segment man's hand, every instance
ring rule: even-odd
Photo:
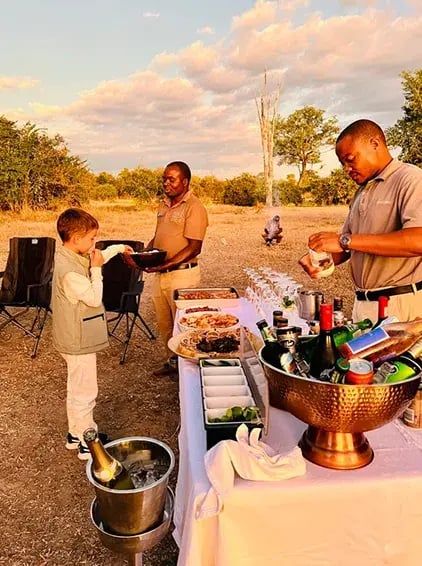
[[[308,253],[302,257],[299,261],[299,264],[302,268],[311,278],[316,279],[317,279],[319,274],[320,274],[321,270],[313,266],[311,260],[309,253]]]
[[[343,248],[341,247],[338,241],[339,237],[338,233],[330,232],[318,232],[310,236],[308,242],[308,247],[313,250],[317,252],[339,253],[343,252]]]
[[[129,254],[134,253],[134,251],[132,247],[128,245],[125,245],[124,248],[124,252],[122,253]]]
[[[90,253],[91,267],[101,267],[104,263],[104,258],[102,252],[98,249],[94,248]]]
[[[164,264],[166,263],[153,267],[148,267],[143,270],[148,273],[153,273],[160,272],[164,271],[170,267],[172,267],[168,264]]]

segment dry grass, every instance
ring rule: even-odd
[[[66,430],[65,405],[65,364],[51,346],[51,321],[48,321],[36,360],[30,358],[32,343],[15,328],[5,329],[0,336],[1,375],[2,383],[0,395],[0,430],[2,449],[2,473],[0,515],[3,519],[0,564],[19,566],[66,565],[115,566],[126,563],[123,557],[112,553],[99,544],[89,518],[89,509],[94,493],[86,478],[84,466],[74,454],[63,449]],[[344,296],[348,314],[352,304],[352,287],[347,266],[340,267],[331,278],[312,283],[297,265],[297,260],[305,252],[308,235],[321,229],[338,230],[346,214],[346,208],[287,208],[281,210],[284,238],[280,246],[268,249],[259,235],[267,219],[273,211],[212,206],[209,210],[210,222],[202,256],[204,286],[235,286],[242,292],[246,283],[243,268],[249,266],[269,265],[278,270],[288,272],[306,287],[322,289],[329,300],[338,293]],[[154,379],[150,370],[160,362],[161,349],[137,331],[124,366],[119,365],[120,345],[113,341],[110,348],[98,356],[99,393],[95,420],[114,438],[133,435],[151,436],[168,442],[177,454],[178,384],[168,378]],[[102,239],[127,238],[147,241],[152,237],[156,216],[148,210],[139,211],[130,203],[86,207],[99,219]],[[4,265],[8,251],[8,239],[13,236],[55,236],[55,213],[41,213],[26,219],[15,216],[0,215],[0,270]],[[177,548],[169,534],[156,549],[145,554],[144,561],[147,566],[169,566],[177,563]],[[150,295],[150,279],[147,275],[141,313],[156,332],[156,326]],[[176,473],[170,484],[175,485]]]

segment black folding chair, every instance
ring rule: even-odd
[[[0,272],[1,283],[0,294],[0,332],[10,324],[15,325],[26,334],[34,338],[35,342],[31,357],[35,358],[48,313],[50,313],[51,286],[56,240],[49,237],[16,237],[9,240],[9,253],[4,273]],[[35,316],[29,327],[23,324],[21,317],[31,309],[35,309]]]
[[[117,254],[102,267],[103,279],[103,301],[106,312],[113,312],[117,315],[108,319],[109,336],[113,337],[124,345],[120,360],[120,364],[124,363],[133,331],[136,325],[150,340],[155,339],[155,336],[139,312],[141,294],[144,287],[143,274],[142,270],[135,269],[126,264],[121,254]],[[96,247],[101,250],[111,245],[118,244],[130,245],[137,253],[144,249],[144,242],[129,240],[103,240],[96,243]],[[117,334],[122,321],[124,325],[124,333]]]

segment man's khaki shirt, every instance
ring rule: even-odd
[[[198,240],[203,241],[208,224],[208,219],[207,212],[204,206],[197,197],[189,190],[180,202],[171,207],[171,201],[167,198],[160,204],[157,215],[157,223],[156,232],[154,238],[154,246],[163,249],[167,251],[167,259],[170,259],[188,245],[188,240]]]

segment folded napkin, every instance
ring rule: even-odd
[[[276,454],[274,450],[259,439],[261,429],[255,428],[250,432],[245,424],[241,424],[238,428],[236,434],[237,441],[231,440],[225,440],[218,443],[207,452],[204,457],[206,470],[211,486],[203,500],[198,506],[196,512],[196,519],[203,519],[217,514],[222,511],[224,498],[228,496],[234,485],[235,473],[246,480],[269,481],[278,481],[304,475],[306,471],[306,463],[298,446],[286,454]]]

